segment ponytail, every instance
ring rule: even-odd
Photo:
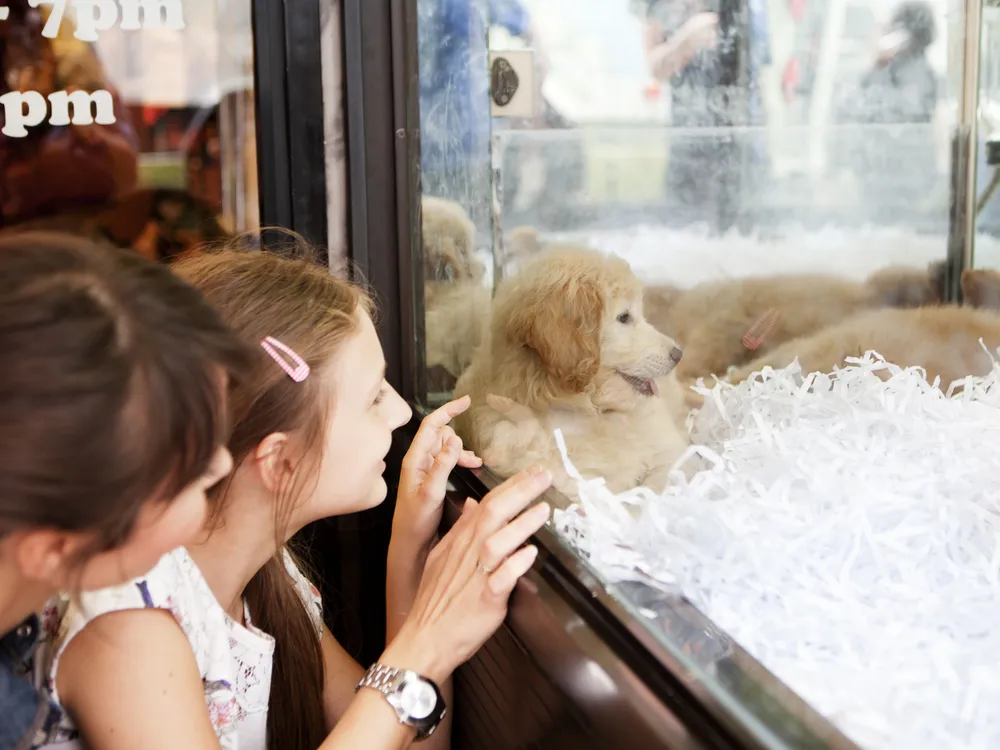
[[[320,640],[306,607],[282,561],[282,550],[252,577],[244,593],[254,626],[273,637],[275,646],[267,723],[267,750],[314,750],[322,744],[327,734],[323,697],[325,673]]]

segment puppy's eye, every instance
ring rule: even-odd
[[[617,320],[619,323],[626,324],[632,322],[632,316],[629,311],[625,311],[617,316]]]

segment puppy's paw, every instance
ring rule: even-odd
[[[696,391],[687,388],[684,392],[684,404],[687,409],[692,410],[697,410],[704,406],[704,396]]]
[[[541,430],[541,424],[538,418],[532,410],[525,406],[508,398],[494,394],[488,394],[486,398],[487,405],[499,413],[506,419],[523,429]]]

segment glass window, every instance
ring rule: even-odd
[[[121,0],[103,3],[8,1],[6,20],[0,21],[0,52],[3,69],[3,128],[0,134],[0,225],[4,231],[50,228],[77,232],[137,250],[155,259],[170,260],[199,246],[258,226],[250,0],[166,0],[150,3]]]
[[[976,237],[972,263],[979,268],[994,269],[1000,267],[1000,202],[996,195],[996,189],[1000,181],[1000,55],[995,54],[1000,38],[1000,6],[993,2],[985,2],[982,11],[983,17],[981,43],[982,54],[979,63],[979,93],[977,130],[978,156],[976,163]],[[1000,296],[989,303],[992,308],[1000,305]],[[969,279],[967,286],[973,282]]]
[[[474,402],[455,427],[499,477],[541,461],[557,475],[553,501],[562,511],[553,527],[663,649],[694,675],[705,695],[775,746],[796,745],[807,734],[825,747],[845,746],[838,732],[864,747],[990,747],[1000,741],[981,721],[976,697],[956,688],[946,709],[940,693],[900,687],[900,673],[923,674],[934,659],[963,686],[979,671],[942,633],[907,630],[894,572],[865,594],[883,618],[863,632],[847,630],[852,598],[836,599],[855,564],[882,564],[892,545],[870,554],[863,517],[838,541],[850,563],[829,572],[812,567],[808,553],[834,538],[802,527],[794,544],[777,545],[762,516],[728,507],[703,487],[713,467],[670,474],[686,446],[705,438],[707,416],[715,412],[718,451],[747,439],[750,410],[719,418],[717,379],[736,385],[797,363],[803,372],[788,393],[822,392],[800,386],[806,373],[834,374],[871,349],[895,365],[922,367],[941,390],[969,375],[987,376],[1000,340],[1000,320],[973,317],[1000,300],[991,276],[966,274],[961,312],[953,288],[962,253],[962,181],[978,158],[976,265],[988,265],[996,240],[988,184],[1000,157],[988,162],[997,75],[989,41],[996,35],[995,8],[984,8],[983,25],[950,0],[418,0],[421,149],[420,241],[428,406],[467,392]],[[791,560],[808,595],[721,596],[733,581],[681,576],[680,560],[728,562],[738,553],[723,543],[739,531],[762,540],[738,546],[746,565]],[[770,462],[770,447],[764,438],[750,483],[765,497],[788,497],[795,483],[816,480]],[[844,634],[837,643],[781,629],[823,605]],[[965,99],[981,62],[978,130],[970,159],[962,150],[978,105]],[[670,514],[659,514],[649,496],[602,495],[671,486]],[[857,424],[848,408],[831,414],[826,435],[835,437]],[[982,60],[966,58],[967,27],[982,36]],[[569,473],[561,448],[578,471],[605,489],[588,489]],[[892,492],[914,501],[917,486],[901,479]],[[590,538],[581,538],[580,510],[591,513]],[[933,546],[936,530],[928,526],[911,532]],[[995,593],[978,604],[1000,615]],[[674,549],[675,572],[659,552]],[[617,575],[604,563],[617,553]],[[871,654],[892,654],[892,667]],[[805,424],[794,412],[785,425]]]

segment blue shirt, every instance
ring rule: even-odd
[[[489,0],[489,21],[480,0],[418,0],[419,89],[420,93],[422,170],[431,171],[463,164],[470,159],[488,164],[489,141],[491,122],[490,109],[487,34],[489,26],[501,26],[515,36],[524,36],[530,18],[519,0]]]
[[[58,709],[44,696],[37,691],[31,681],[30,661],[40,636],[40,624],[37,616],[32,616],[0,639],[0,750],[28,750],[45,742],[59,715]]]

